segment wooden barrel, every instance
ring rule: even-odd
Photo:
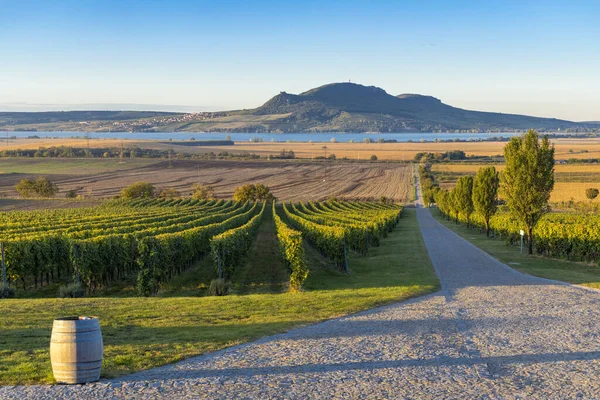
[[[50,346],[50,353],[53,372],[56,381],[60,383],[74,384],[92,382],[99,380],[101,371],[103,352],[103,344],[99,321],[94,317],[65,317],[54,320]]]

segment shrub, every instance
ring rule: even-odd
[[[65,198],[73,199],[77,198],[78,195],[76,190],[72,189],[73,190],[69,190],[65,195]]]
[[[59,296],[62,298],[80,298],[85,296],[85,290],[80,284],[76,283],[72,283],[72,284],[60,286],[59,291]]]
[[[203,185],[201,184],[195,184],[191,187],[193,191],[191,197],[195,199],[202,200],[209,200],[214,198],[214,191],[212,187]]]
[[[144,182],[137,182],[124,189],[121,192],[121,197],[128,199],[143,198],[149,198],[153,197],[155,192],[155,188],[152,184]]]
[[[162,189],[159,193],[157,197],[161,198],[170,199],[179,198],[180,194],[176,189],[172,188],[167,188],[169,189]]]
[[[152,273],[149,269],[142,269],[138,274],[137,283],[137,287],[138,295],[141,296],[148,297],[156,294],[158,288],[157,283]]]
[[[375,155],[371,155],[370,160],[373,161],[377,161],[378,159],[379,158]]]
[[[14,298],[16,293],[15,289],[8,286],[0,285],[0,298]]]
[[[590,201],[593,200],[599,195],[600,191],[596,188],[590,188],[586,189],[586,196]]]
[[[209,294],[212,296],[225,296],[230,293],[229,292],[231,287],[231,282],[226,281],[223,279],[215,279],[211,281],[209,288]]]
[[[327,158],[330,160],[336,160],[336,155],[334,154],[330,154]]]

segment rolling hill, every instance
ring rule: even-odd
[[[116,111],[79,111],[43,113],[0,113],[0,129],[14,130],[25,129],[31,130],[116,131],[164,131],[281,132],[383,132],[424,131],[509,131],[533,128],[543,131],[578,129],[599,129],[600,124],[592,122],[578,122],[521,115],[474,111],[457,108],[443,103],[435,97],[413,94],[391,95],[381,88],[350,83],[334,83],[312,89],[299,94],[279,93],[261,106],[254,109],[219,112],[215,113],[208,112],[195,114]]]

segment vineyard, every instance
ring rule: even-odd
[[[210,256],[214,264],[213,278],[230,279],[243,262],[261,224],[266,207],[273,207],[273,220],[282,257],[290,273],[290,289],[299,290],[309,271],[304,255],[305,240],[334,265],[348,273],[348,252],[366,255],[370,247],[379,246],[381,239],[397,224],[403,208],[393,204],[340,201],[272,204],[216,200],[204,201],[183,199],[115,200],[96,207],[76,209],[1,213],[0,223],[3,227],[0,240],[4,247],[5,264],[11,284],[26,289],[35,289],[53,284],[74,282],[93,292],[106,288],[128,277],[136,277],[138,294],[149,296],[156,294],[162,285],[189,269],[200,260]]]

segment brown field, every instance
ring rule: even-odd
[[[446,143],[308,143],[278,143],[264,142],[260,143],[236,142],[234,146],[217,146],[205,147],[179,146],[174,141],[171,146],[173,151],[200,154],[210,152],[217,152],[226,151],[238,153],[254,153],[265,156],[278,154],[284,149],[294,151],[297,157],[308,158],[323,156],[326,152],[321,148],[327,145],[327,155],[334,154],[339,158],[367,160],[371,155],[376,155],[379,160],[412,160],[417,152],[443,152],[453,150],[464,150],[467,155],[480,156],[493,156],[502,154],[506,142],[468,142]],[[556,149],[555,157],[559,160],[573,158],[600,158],[600,139],[557,139],[552,141]],[[8,144],[0,139],[0,150],[9,149],[37,149],[41,147],[57,146],[61,145],[84,148],[88,145],[86,139],[24,139],[10,140]],[[125,147],[137,146],[141,148],[147,148],[167,151],[171,145],[156,141],[140,140],[92,139],[89,146],[94,148],[113,147],[120,147],[122,142]],[[201,134],[190,133],[190,137],[194,136],[198,140],[202,140]]]
[[[559,164],[555,166],[555,181],[554,190],[551,196],[550,202],[577,201],[588,201],[585,195],[585,189],[592,187],[600,188],[600,165],[590,164],[575,164],[563,165]],[[439,177],[442,187],[449,188],[454,186],[457,177],[464,174],[470,174],[474,175],[479,168],[483,166],[479,164],[434,164],[431,169]],[[504,165],[496,165],[497,170],[502,170]]]
[[[60,186],[58,197],[63,197],[66,191],[74,189],[89,198],[105,198],[117,195],[122,188],[138,181],[151,182],[158,188],[175,188],[183,195],[190,195],[192,183],[200,183],[212,186],[218,198],[231,198],[236,187],[249,183],[262,183],[270,187],[275,196],[282,200],[323,200],[333,196],[349,199],[379,199],[382,195],[400,202],[412,200],[413,169],[411,165],[382,163],[362,163],[290,161],[227,161],[174,160],[171,168],[166,160],[133,160],[120,164],[118,160],[36,159],[0,159],[0,171],[4,169],[6,173],[0,176],[0,197],[17,197],[14,187],[22,178],[33,178],[44,174]]]

